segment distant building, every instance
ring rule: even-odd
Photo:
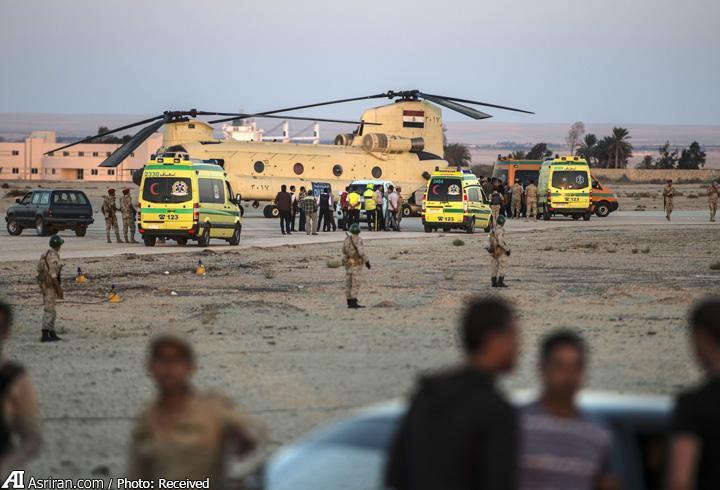
[[[116,144],[92,143],[80,144],[52,154],[44,154],[64,144],[56,142],[56,133],[52,131],[35,131],[22,142],[0,142],[0,180],[15,180],[106,181],[116,181],[120,182],[131,181],[133,170],[142,168],[162,143],[162,135],[157,133],[152,136],[139,147],[117,168],[100,168],[99,164],[121,145]]]

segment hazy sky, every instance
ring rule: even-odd
[[[151,114],[176,107],[224,111],[259,111],[335,98],[359,96],[388,90],[412,89],[515,106],[536,111],[535,117],[488,109],[499,121],[697,124],[720,124],[720,2],[716,0],[510,0],[383,0],[282,0],[268,1],[70,0],[58,1],[0,0],[0,112],[107,113]],[[311,111],[304,114],[357,118],[368,104],[358,103]],[[448,119],[461,120],[462,116],[444,113]]]

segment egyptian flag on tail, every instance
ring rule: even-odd
[[[425,120],[423,110],[403,110],[403,127],[408,128],[424,128],[424,124]]]

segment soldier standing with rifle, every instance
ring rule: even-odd
[[[491,271],[492,275],[491,280],[492,287],[508,287],[504,282],[505,271],[507,260],[511,253],[509,245],[504,237],[504,226],[506,219],[503,215],[498,216],[496,224],[491,231],[489,235],[489,246],[487,249],[492,258]]]
[[[348,234],[344,241],[342,249],[343,255],[343,261],[346,271],[346,292],[348,308],[364,308],[358,302],[357,298],[360,284],[360,276],[363,265],[369,269],[371,268],[370,263],[365,253],[362,239],[360,237],[360,227],[357,223],[353,223],[350,227]]]
[[[107,194],[103,199],[101,210],[105,219],[105,223],[107,243],[112,243],[110,237],[110,231],[112,227],[115,232],[117,242],[122,243],[119,233],[119,228],[116,213],[118,210],[116,203],[115,193],[115,189],[111,188],[107,192]]]
[[[120,202],[123,225],[123,229],[124,239],[126,243],[138,243],[135,239],[136,228],[135,221],[137,212],[133,205],[129,188],[122,188],[123,195]],[[128,230],[130,233],[131,240],[128,239]]]
[[[673,184],[671,179],[667,179],[667,184],[663,191],[664,203],[664,209],[666,212],[666,218],[669,222],[673,210],[674,188]]]
[[[59,251],[64,241],[59,235],[53,235],[49,240],[50,249],[45,252],[41,257],[38,263],[37,269],[38,275],[37,277],[43,298],[43,304],[42,333],[41,342],[52,342],[61,340],[57,335],[55,330],[56,312],[56,299],[63,299],[64,296],[61,284],[61,273],[63,265],[59,255]]]

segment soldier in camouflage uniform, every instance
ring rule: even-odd
[[[360,276],[363,265],[370,269],[370,263],[365,253],[362,239],[359,236],[360,232],[360,228],[357,223],[353,223],[350,227],[348,234],[344,241],[342,249],[343,255],[343,261],[346,271],[346,292],[348,308],[362,308],[357,299],[360,283]]]
[[[526,211],[526,219],[536,217],[537,213],[537,187],[534,182],[534,180],[530,180],[529,184],[525,187]]]
[[[519,179],[516,179],[514,185],[512,186],[511,203],[511,214],[513,218],[521,218],[522,201],[522,197],[523,191]]]
[[[55,331],[56,311],[56,300],[64,298],[61,282],[61,272],[63,265],[59,255],[59,251],[64,241],[59,235],[53,235],[49,240],[50,249],[44,253],[41,257],[37,267],[38,275],[37,279],[43,296],[43,302],[42,333],[41,342],[51,342],[61,340],[57,335]]]
[[[710,213],[710,221],[714,223],[717,209],[718,200],[720,196],[720,186],[718,182],[712,182],[708,189],[708,197]]]
[[[487,249],[492,258],[491,269],[491,281],[492,287],[507,287],[504,282],[505,271],[507,259],[510,255],[510,247],[504,237],[504,232],[505,216],[499,215],[496,224],[491,231],[489,235],[489,245]]]
[[[116,214],[118,210],[116,203],[115,193],[115,189],[110,188],[107,195],[103,198],[103,203],[101,209],[103,215],[105,219],[105,223],[107,243],[112,243],[110,237],[110,231],[112,227],[115,232],[117,242],[122,243],[119,233],[119,228]]]
[[[673,210],[674,188],[671,179],[667,179],[667,184],[663,190],[664,205],[664,209],[666,213],[666,218],[669,222]]]
[[[136,211],[133,205],[129,187],[122,190],[123,194],[120,202],[123,226],[124,241],[128,243],[139,243],[135,240],[136,226],[135,221],[136,215]],[[130,241],[128,238],[128,230],[130,233]]]

